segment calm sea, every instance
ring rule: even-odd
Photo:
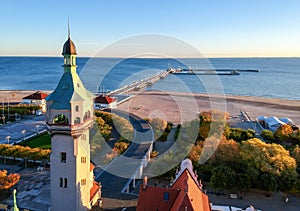
[[[101,91],[109,91],[138,80],[165,70],[170,67],[181,68],[201,68],[232,69],[260,69],[260,73],[252,72],[243,72],[239,75],[233,76],[220,75],[216,76],[202,75],[198,76],[192,75],[171,75],[156,83],[148,89],[152,89],[166,91],[188,91],[200,93],[221,93],[245,96],[253,96],[300,100],[300,58],[223,58],[201,59],[165,59],[135,58],[129,59],[107,58],[77,58],[78,72],[87,88],[92,92]],[[54,90],[63,72],[63,58],[45,57],[0,57],[0,90]]]

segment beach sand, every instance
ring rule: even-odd
[[[289,100],[269,98],[252,97],[248,96],[212,95],[193,93],[162,92],[160,91],[142,91],[134,93],[135,97],[119,105],[118,109],[131,112],[142,117],[147,117],[151,118],[158,117],[177,124],[182,122],[191,120],[197,117],[198,112],[209,110],[213,108],[229,112],[231,116],[239,116],[241,111],[246,111],[249,116],[253,119],[257,118],[259,116],[266,116],[287,117],[293,120],[295,124],[300,125],[300,100]],[[10,102],[21,102],[22,98],[35,92],[34,90],[0,90],[0,100],[7,102],[8,97]],[[47,91],[41,90],[41,91],[49,94],[52,91]]]
[[[118,109],[125,110],[143,117],[158,117],[174,123],[178,123],[191,120],[197,117],[198,112],[210,110],[215,108],[220,110],[229,112],[231,116],[239,116],[241,111],[245,111],[254,121],[259,116],[275,116],[279,118],[283,117],[287,117],[293,120],[295,124],[300,125],[300,100],[290,100],[242,96],[231,96],[213,95],[189,93],[183,93],[169,92],[167,93],[155,91],[142,91],[144,92],[136,93],[135,97],[128,101],[118,106]]]

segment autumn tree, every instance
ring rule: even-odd
[[[292,151],[291,150],[291,155],[296,161],[299,166],[300,164],[300,149],[299,145],[296,145]]]
[[[209,111],[204,111],[199,114],[200,123],[199,130],[199,137],[198,135],[199,140],[205,140],[207,137],[212,136],[220,136],[222,133],[223,135],[224,129],[225,129],[227,124],[226,121],[228,120],[229,116],[230,115],[226,112],[222,112],[217,110],[213,110]]]
[[[0,173],[0,188],[1,190],[8,189],[14,186],[20,179],[20,175],[18,174],[11,174],[7,175],[7,171],[5,170],[1,170]]]
[[[240,144],[236,142],[233,140],[226,140],[225,136],[224,138],[223,136],[220,141],[219,145],[217,149],[212,156],[209,161],[210,165],[215,166],[220,165],[224,165],[228,166],[232,168],[239,167],[237,166],[241,165],[240,148]]]
[[[166,121],[162,119],[156,118],[151,118],[153,119],[149,119],[149,122],[154,132],[154,137],[156,141],[161,135],[162,135],[164,131],[167,127],[168,124],[167,121]]]
[[[281,190],[286,189],[290,189],[297,177],[296,168],[296,163],[295,159],[290,156],[289,152],[280,145],[276,144],[268,144],[258,139],[254,138],[247,141],[242,141],[241,151],[241,155],[243,160],[248,166],[247,170],[254,182],[257,181],[254,185],[258,186],[262,184],[264,189],[269,190],[274,190],[275,187]],[[260,177],[260,181],[256,180]],[[266,185],[265,183],[269,183]]]
[[[283,124],[285,125],[282,125],[278,128],[274,134],[275,139],[279,142],[290,142],[290,135],[292,134],[293,130],[291,126],[287,124]]]

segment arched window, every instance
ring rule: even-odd
[[[63,187],[63,178],[60,178],[60,187]]]
[[[68,124],[69,122],[67,117],[63,114],[58,114],[60,115],[56,115],[54,118],[53,122],[56,124]]]
[[[77,111],[79,111],[79,106],[77,104],[75,107],[75,111],[79,112]]]
[[[67,188],[67,178],[64,178],[64,188]]]
[[[83,120],[84,122],[87,118],[87,113],[85,113]]]
[[[76,117],[74,121],[74,124],[80,124],[81,122],[80,117]]]

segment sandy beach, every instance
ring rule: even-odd
[[[295,124],[300,124],[300,100],[289,100],[242,96],[229,96],[213,95],[189,93],[185,93],[167,92],[169,93],[149,91],[151,92],[145,92],[136,93],[136,96],[130,100],[118,106],[119,109],[131,112],[143,117],[158,117],[163,118],[174,123],[177,123],[194,119],[199,112],[216,108],[222,110],[229,112],[231,116],[238,116],[241,111],[246,111],[251,118],[254,119],[262,115],[269,117],[270,116],[283,117],[287,117],[293,120]]]
[[[118,109],[131,112],[142,117],[151,117],[149,118],[157,117],[165,119],[174,123],[178,123],[195,119],[199,112],[216,108],[217,109],[229,112],[231,116],[238,116],[241,111],[246,111],[250,117],[254,119],[262,115],[266,116],[287,117],[293,120],[295,124],[300,124],[300,100],[290,100],[244,96],[234,96],[228,95],[224,96],[220,95],[212,95],[193,93],[165,92],[157,91],[143,91],[134,93],[135,97],[130,100],[123,103],[118,106]],[[22,98],[35,92],[34,90],[0,90],[0,100],[7,102],[8,97],[10,102],[21,102]],[[40,90],[49,94],[51,91]]]

